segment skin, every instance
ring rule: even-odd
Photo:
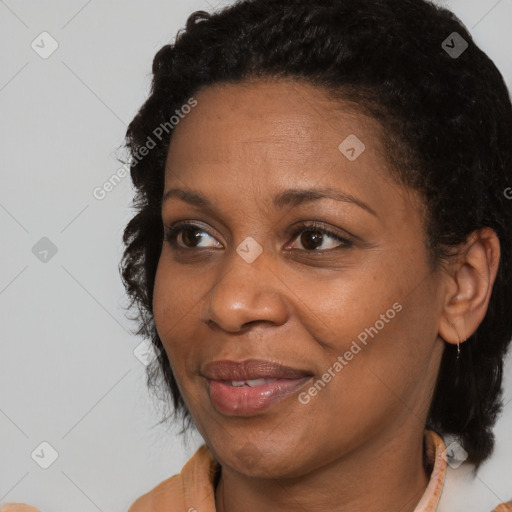
[[[427,264],[421,198],[391,179],[375,121],[328,99],[320,89],[296,81],[258,81],[210,86],[195,94],[198,104],[174,130],[166,164],[165,189],[192,188],[213,203],[214,212],[173,197],[162,203],[162,217],[165,227],[183,220],[196,224],[202,237],[194,241],[195,230],[177,236],[178,249],[164,241],[157,271],[153,302],[155,323],[185,401],[203,438],[223,469],[215,497],[217,511],[392,511],[412,512],[425,491],[429,478],[422,466],[422,441],[427,415],[445,343],[461,342],[475,331],[485,315],[499,260],[499,241],[491,229],[476,231],[443,270],[435,271]],[[213,360],[269,359],[314,373],[313,383],[348,350],[358,334],[374,324],[397,302],[403,307],[306,406],[298,401],[298,393],[249,418],[219,413],[208,397],[206,380],[198,374],[202,365]],[[272,202],[274,196],[285,189],[331,187],[354,196],[374,210],[375,216],[354,203],[323,199],[277,209]],[[352,234],[350,247],[326,234],[315,244],[310,232],[290,235],[299,222],[320,221],[343,237]],[[367,148],[355,161],[349,161],[337,147],[349,134],[356,134]],[[235,249],[250,235],[264,250],[252,264],[241,258]]]

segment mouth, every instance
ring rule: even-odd
[[[240,362],[224,360],[208,363],[203,369],[201,373],[208,381],[208,394],[213,405],[222,414],[234,416],[245,416],[257,414],[265,410],[295,393],[313,378],[313,374],[306,370],[289,367],[272,361],[258,360],[248,360]]]

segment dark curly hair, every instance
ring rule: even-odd
[[[147,368],[147,386],[166,403],[173,403],[173,414],[183,417],[183,433],[194,423],[181,396],[162,343],[155,328],[152,305],[155,276],[163,239],[161,212],[166,157],[172,132],[168,120],[202,88],[217,83],[238,83],[260,78],[293,80],[318,86],[333,98],[343,100],[379,122],[392,176],[400,183],[419,192],[424,199],[426,248],[433,271],[443,265],[471,232],[485,226],[494,229],[500,241],[501,258],[487,313],[475,333],[463,344],[458,361],[455,346],[446,342],[426,428],[456,436],[476,469],[492,453],[495,441],[492,428],[502,408],[502,376],[504,359],[512,334],[512,201],[506,197],[512,182],[512,104],[502,76],[490,58],[476,45],[467,29],[453,13],[426,0],[241,0],[213,14],[202,11],[192,13],[172,44],[164,45],[154,57],[151,94],[128,127],[126,137],[131,176],[136,191],[133,203],[136,212],[125,228],[123,239],[125,250],[119,268],[129,299],[128,310],[136,306],[137,334],[151,340],[157,357]],[[459,55],[448,52],[459,35],[469,46]]]

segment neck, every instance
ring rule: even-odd
[[[391,511],[414,512],[416,506],[426,489],[430,476],[426,473],[423,446],[423,432],[416,432],[408,437],[404,431],[373,439],[360,448],[329,464],[296,478],[278,479],[253,478],[223,466],[215,494],[216,512],[259,512],[263,510],[270,512],[288,512],[300,510],[307,510],[311,512],[330,510],[334,512],[387,512]]]

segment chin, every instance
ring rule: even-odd
[[[302,466],[301,459],[297,454],[296,445],[267,446],[266,443],[246,442],[238,449],[232,445],[224,450],[220,459],[222,465],[226,465],[238,472],[248,477],[257,478],[288,478],[300,476],[306,472]]]

